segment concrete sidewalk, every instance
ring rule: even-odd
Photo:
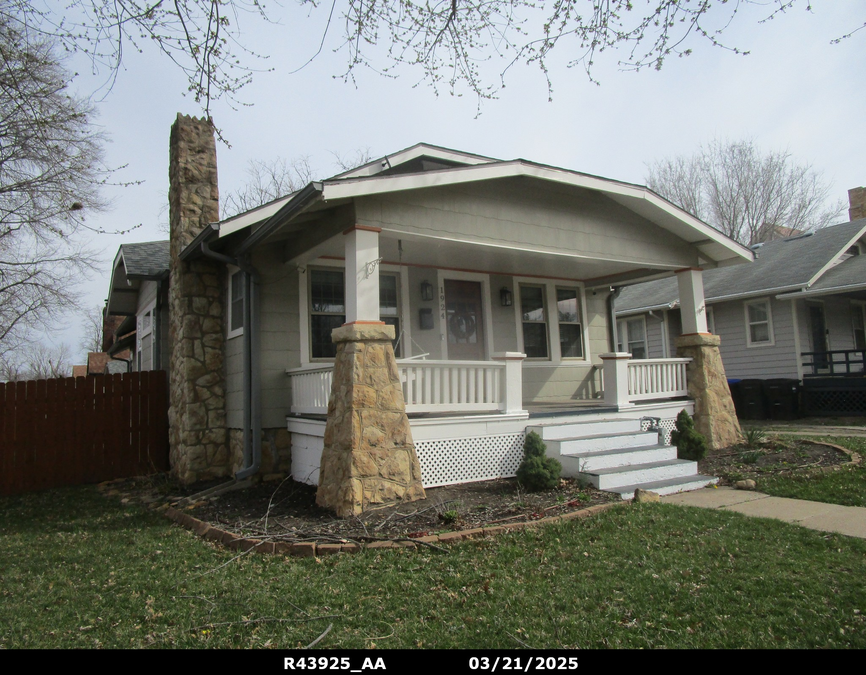
[[[662,502],[705,508],[713,508],[736,512],[750,516],[778,519],[819,531],[831,532],[866,539],[866,508],[845,506],[796,499],[773,497],[762,493],[735,489],[728,487],[714,488],[710,487],[694,491],[662,496]]]

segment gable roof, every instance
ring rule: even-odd
[[[813,233],[772,241],[755,247],[755,261],[750,265],[714,269],[705,271],[703,276],[705,301],[709,303],[730,299],[770,294],[784,294],[791,295],[828,293],[830,289],[855,284],[866,286],[866,256],[855,256],[834,267],[833,263],[852,245],[866,233],[866,218],[818,230]],[[667,278],[624,288],[616,303],[617,314],[630,314],[679,306],[678,284],[676,278]]]
[[[137,305],[137,293],[142,281],[163,279],[168,276],[170,265],[170,255],[169,240],[162,241],[122,244],[119,248],[112,267],[107,304],[107,314],[112,315],[126,315],[134,313]]]
[[[162,241],[122,244],[118,253],[118,258],[122,261],[128,278],[156,278],[161,276],[169,270],[170,263],[169,240]]]
[[[708,265],[728,264],[752,259],[751,251],[652,191],[647,187],[520,159],[504,161],[420,143],[411,147],[323,181],[311,183],[303,189],[255,209],[220,222],[214,231],[203,233],[203,240],[211,241],[250,227],[249,235],[236,251],[242,255],[261,243],[300,214],[325,202],[332,204],[360,197],[518,177],[525,177],[571,187],[596,191],[694,246]],[[199,237],[180,254],[183,259],[196,255],[202,242]]]

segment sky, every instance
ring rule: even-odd
[[[742,6],[723,39],[751,53],[745,56],[695,40],[691,57],[669,59],[661,70],[623,71],[616,62],[626,54],[611,52],[596,60],[593,75],[601,84],[590,82],[582,68],[567,68],[565,54],[552,60],[553,100],[549,100],[545,78],[533,67],[512,68],[497,99],[480,102],[470,93],[436,95],[417,70],[403,69],[395,79],[365,69],[357,72],[354,84],[339,77],[346,69],[346,54],[325,49],[310,65],[291,75],[316,52],[329,8],[312,10],[290,3],[274,10],[282,22],[268,26],[245,20],[246,38],[268,57],[265,68],[240,95],[246,106],[213,105],[211,115],[228,143],[217,143],[220,190],[224,194],[243,185],[249,160],[307,157],[321,179],[339,172],[333,154],[350,155],[361,149],[377,157],[423,142],[502,159],[524,159],[634,183],[644,183],[647,165],[668,156],[688,155],[713,139],[752,140],[761,150],[788,150],[796,161],[811,164],[831,186],[832,200],[847,202],[847,188],[866,185],[866,70],[866,29],[835,45],[830,42],[864,24],[863,4],[854,1],[812,0],[810,13],[805,2],[765,23],[759,22],[769,11],[767,6]],[[97,121],[107,135],[106,158],[119,181],[138,181],[136,185],[108,189],[112,210],[88,218],[90,227],[112,231],[139,227],[124,236],[101,234],[89,238],[103,261],[80,287],[84,307],[102,306],[107,294],[112,261],[121,243],[167,239],[168,146],[170,126],[178,113],[201,115],[200,107],[185,93],[185,79],[175,66],[155,52],[129,50],[111,91],[100,88],[106,74],[90,75],[86,61],[73,62],[80,93],[93,93],[99,114]],[[67,342],[82,363],[80,318],[70,315],[46,340]],[[495,62],[487,72],[495,76]]]

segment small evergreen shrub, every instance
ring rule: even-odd
[[[671,433],[671,442],[677,446],[677,454],[678,458],[687,460],[698,461],[704,458],[708,449],[705,437],[695,429],[693,420],[684,409],[677,415],[676,426],[676,430]]]
[[[525,436],[524,449],[524,459],[517,471],[517,477],[520,484],[530,492],[534,492],[553,488],[558,484],[562,467],[558,460],[546,457],[546,446],[539,435],[533,431]]]

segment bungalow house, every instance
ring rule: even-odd
[[[721,353],[728,377],[740,379],[790,378],[815,385],[820,378],[862,374],[866,344],[866,217],[853,209],[859,189],[851,191],[852,221],[811,232],[752,246],[756,262],[747,267],[708,269],[703,276],[708,329],[721,338]],[[616,300],[618,348],[632,353],[637,358],[665,358],[674,353],[673,341],[682,331],[680,293],[673,279],[661,279],[624,288]]]
[[[515,475],[526,430],[538,430],[570,476],[581,473],[596,484],[629,496],[639,484],[670,492],[704,485],[709,481],[662,443],[681,409],[701,417],[702,393],[688,390],[686,376],[712,366],[714,345],[704,341],[700,270],[750,261],[753,253],[643,187],[522,160],[505,161],[423,144],[394,153],[237,216],[219,219],[215,147],[210,122],[179,115],[172,129],[170,171],[170,278],[167,320],[160,310],[161,274],[139,275],[129,252],[121,250],[115,265],[110,306],[136,315],[143,334],[142,310],[152,306],[156,332],[169,325],[170,372],[172,470],[184,481],[287,471],[298,481],[325,485],[329,453],[342,444],[365,456],[327,470],[346,482],[339,494],[356,491],[354,509],[393,498],[413,498],[423,487]],[[674,274],[687,295],[683,313],[698,340],[691,343],[695,358],[661,358],[635,366],[616,347],[612,329],[613,287]],[[379,483],[355,472],[365,461]],[[151,362],[141,334],[141,368]],[[140,279],[137,301],[125,291]],[[402,471],[409,482],[401,487],[393,476]]]

